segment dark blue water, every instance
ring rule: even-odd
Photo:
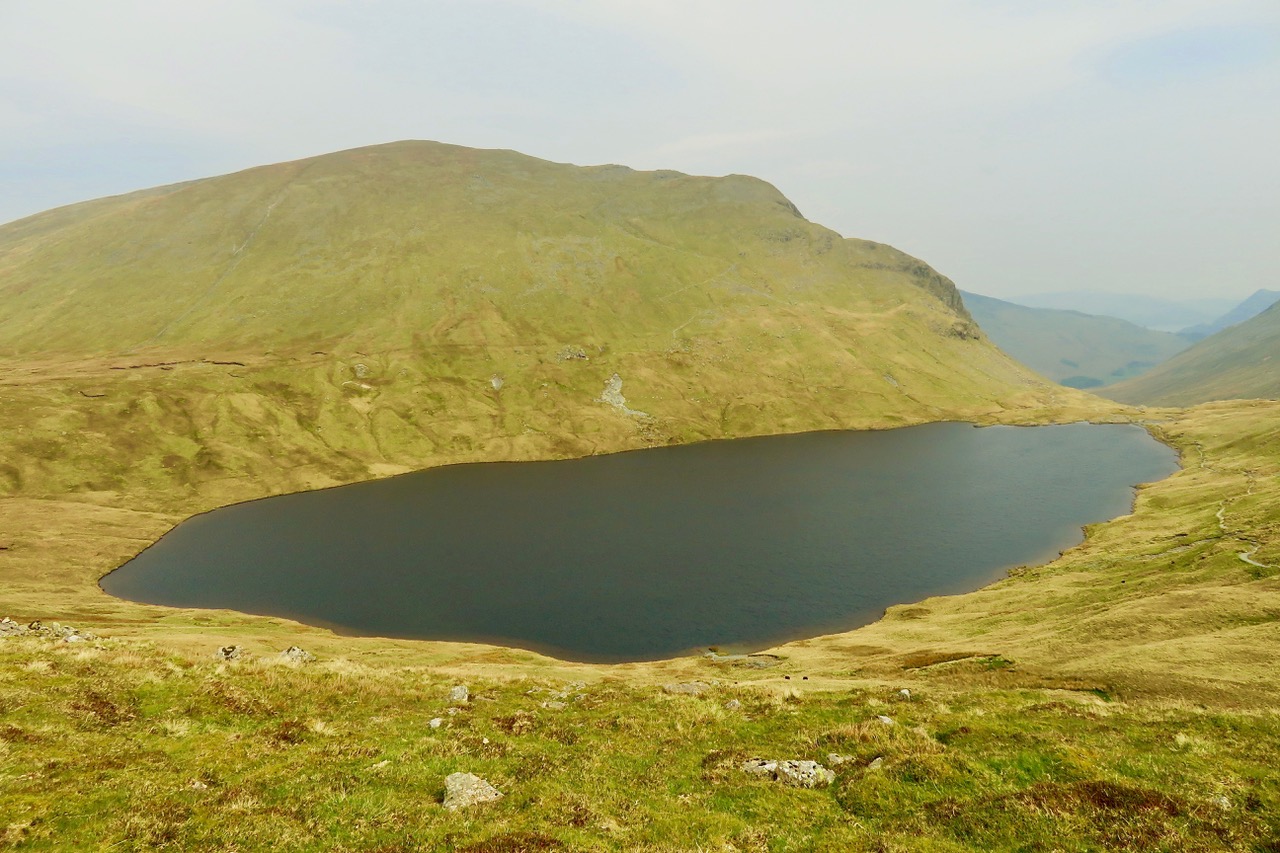
[[[564,461],[456,465],[322,491],[282,496],[224,508],[186,521],[101,583],[110,594],[143,602],[278,615],[358,634],[491,642],[540,650],[571,660],[619,661],[659,658],[713,645],[744,650],[874,622],[888,605],[976,589],[1003,576],[1008,567],[1047,560],[1081,540],[1080,526],[1128,513],[1135,484],[1163,478],[1176,470],[1176,455],[1137,426],[1079,424],[1025,428],[944,423],[877,432],[827,432],[721,441]]]

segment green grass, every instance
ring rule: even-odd
[[[1212,711],[1174,702],[1102,703],[1087,693],[969,690],[917,686],[910,702],[901,700],[892,686],[831,691],[736,685],[730,679],[701,697],[671,696],[612,677],[577,685],[531,678],[471,680],[472,701],[455,716],[446,711],[451,679],[419,667],[370,668],[336,658],[297,668],[261,660],[220,664],[118,640],[71,646],[26,637],[0,642],[4,721],[0,734],[5,845],[17,849],[398,850],[447,849],[1054,850],[1070,837],[1072,850],[1263,850],[1279,841],[1280,778],[1272,771],[1280,724],[1277,714]],[[746,776],[737,766],[749,757],[826,759],[829,752],[847,756],[832,788],[802,791]],[[500,802],[453,815],[439,805],[446,774],[474,771],[507,794]],[[542,704],[564,693],[564,709]],[[730,697],[743,702],[740,711],[723,708]],[[446,721],[438,730],[426,726],[437,715]]]

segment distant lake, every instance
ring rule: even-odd
[[[939,423],[885,431],[813,433],[707,442],[562,461],[454,465],[339,488],[281,496],[231,506],[189,519],[100,583],[109,594],[142,602],[277,615],[354,634],[498,643],[585,661],[628,661],[666,657],[712,646],[742,651],[856,627],[877,620],[889,605],[973,590],[1003,577],[1008,567],[1047,561],[1082,539],[1081,526],[1129,513],[1135,484],[1162,479],[1176,470],[1176,454],[1137,426],[1077,424],[1018,428]]]

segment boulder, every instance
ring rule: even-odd
[[[280,653],[280,658],[286,662],[302,664],[314,662],[316,659],[314,655],[296,646],[291,646]]]
[[[744,762],[741,766],[742,772],[774,780],[786,785],[803,788],[814,788],[828,786],[835,780],[835,772],[816,762],[807,760],[772,760],[755,758]]]
[[[789,760],[778,763],[776,777],[779,782],[796,787],[807,788],[823,787],[831,784],[835,778],[835,773],[831,770],[814,761],[802,760]]]
[[[443,804],[446,809],[455,810],[497,800],[505,796],[488,782],[481,778],[470,773],[455,772],[445,779],[445,794]]]
[[[8,617],[4,617],[0,622],[0,636],[16,636],[28,633],[27,627],[15,621]]]
[[[215,651],[214,656],[216,660],[226,661],[238,659],[242,657],[243,651],[239,644],[221,647]]]

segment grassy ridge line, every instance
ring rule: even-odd
[[[634,340],[668,339],[671,344],[706,333],[743,304],[769,307],[785,318],[818,305],[878,313],[898,305],[936,300],[964,319],[964,309],[951,284],[919,261],[880,243],[848,239],[807,221],[772,185],[746,176],[715,178],[551,163],[511,152],[483,151],[425,142],[404,142],[332,154],[60,209],[0,227],[0,293],[7,308],[0,320],[0,355],[84,355],[175,350],[304,353],[314,349],[381,350],[438,346],[572,345],[632,350]]]

